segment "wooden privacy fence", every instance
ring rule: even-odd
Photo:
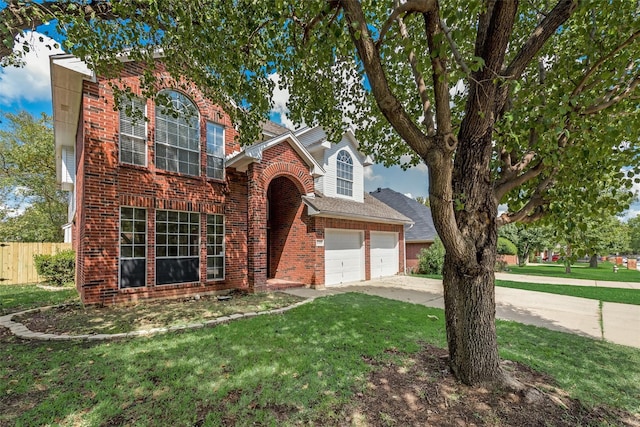
[[[48,243],[36,242],[32,243],[14,242],[0,243],[0,286],[3,284],[16,284],[35,283],[41,281],[41,277],[37,274],[34,261],[34,255],[39,254],[47,254],[52,255],[64,250],[72,249],[72,243]]]

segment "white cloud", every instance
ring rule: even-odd
[[[384,177],[380,175],[376,175],[373,170],[373,169],[370,165],[369,167],[365,167],[363,170],[365,180],[366,180],[373,183],[379,181],[384,181]]]
[[[420,161],[416,166],[412,166],[409,170],[415,170],[420,172],[424,174],[428,174],[428,168],[426,164],[422,161]],[[410,155],[402,155],[399,160],[400,160],[400,164],[408,163],[412,160]]]
[[[279,87],[280,76],[275,72],[267,77],[275,83],[272,95],[272,99],[273,103],[272,112],[278,115],[281,124],[289,129],[295,129],[295,125],[288,117],[289,110],[287,104],[290,97],[288,89]]]
[[[30,46],[30,52],[23,54],[24,67],[17,67],[11,66],[0,69],[0,105],[8,105],[19,100],[25,100],[30,102],[47,101],[51,99],[49,56],[64,52],[60,49],[52,48],[56,42],[51,38],[36,32],[26,32],[24,36],[17,39],[15,50],[22,49],[22,43],[26,40]]]
[[[408,192],[410,193],[404,193],[404,197],[405,196],[411,199],[414,199],[413,195],[411,194],[413,193]]]

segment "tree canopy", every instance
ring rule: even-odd
[[[195,83],[214,101],[223,106],[240,127],[242,142],[254,142],[261,122],[269,113],[274,82],[290,91],[289,114],[294,123],[322,124],[333,136],[353,125],[362,149],[384,164],[425,162],[429,169],[429,193],[434,222],[446,250],[444,272],[447,336],[452,370],[467,384],[501,379],[495,332],[493,276],[497,238],[496,226],[516,222],[532,222],[551,213],[574,214],[565,210],[564,200],[571,200],[575,212],[604,208],[619,211],[628,206],[635,173],[640,172],[638,102],[640,75],[639,11],[636,2],[588,0],[466,1],[408,0],[404,1],[332,0],[314,2],[291,0],[186,1],[152,0],[35,2],[11,0],[0,14],[5,47],[11,46],[17,32],[53,18],[66,38],[62,47],[89,62],[99,74],[117,76],[123,56],[146,64],[145,96],[155,96],[154,59],[159,52],[168,73]],[[507,204],[508,211],[497,217],[498,203]]]
[[[63,240],[62,225],[67,221],[67,202],[66,193],[59,190],[56,181],[53,134],[51,126],[51,118],[43,114],[39,119],[26,112],[15,114],[8,114],[4,116],[8,124],[8,128],[0,131],[0,193],[5,204],[0,208],[0,241],[23,241],[32,242],[37,241],[58,242]]]

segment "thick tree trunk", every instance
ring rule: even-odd
[[[439,232],[447,250],[443,275],[446,327],[451,369],[457,378],[467,384],[504,384],[505,377],[500,367],[495,324],[495,283],[494,268],[496,260],[497,236],[497,203],[491,195],[492,191],[488,165],[491,153],[490,132],[481,139],[468,144],[474,148],[459,150],[455,159],[452,180],[453,193],[448,200],[453,200],[456,227],[461,238],[456,241]],[[432,210],[437,229],[440,223],[439,209]],[[441,203],[441,197],[435,197],[435,204]],[[432,180],[437,181],[439,177],[434,176]]]
[[[452,257],[446,256],[444,272],[445,310],[447,337],[450,359],[450,366],[454,374],[458,379],[467,384],[494,383],[501,379],[502,375],[499,365],[499,360],[495,322],[495,295],[493,266],[495,262],[495,256],[484,259],[481,268],[470,274],[463,269]]]
[[[597,254],[593,254],[592,256],[591,254],[589,265],[590,268],[597,268],[598,266],[598,258]]]

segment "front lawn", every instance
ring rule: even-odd
[[[521,267],[517,266],[509,266],[509,273],[528,275],[556,277],[605,281],[632,282],[640,282],[640,271],[636,270],[629,270],[621,265],[617,273],[613,273],[613,264],[609,262],[600,262],[597,268],[589,268],[588,264],[578,264],[572,265],[570,274],[565,273],[565,267],[559,264],[539,265],[529,265]]]
[[[75,342],[29,342],[5,335],[0,341],[4,355],[0,360],[0,425],[339,425],[345,421],[344,409],[351,406],[359,393],[366,393],[368,376],[372,369],[395,362],[401,366],[426,343],[445,347],[444,318],[442,310],[354,293],[321,298],[280,315],[270,315],[240,320],[216,327],[130,340],[99,343]],[[498,334],[503,357],[521,361],[556,378],[559,386],[590,406],[607,405],[640,414],[640,350],[516,323],[498,321]]]
[[[26,285],[0,285],[0,316],[11,313],[38,307],[61,304],[66,303],[79,302],[79,296],[77,290],[73,288],[66,287],[54,290],[43,289],[34,284],[28,284]]]

